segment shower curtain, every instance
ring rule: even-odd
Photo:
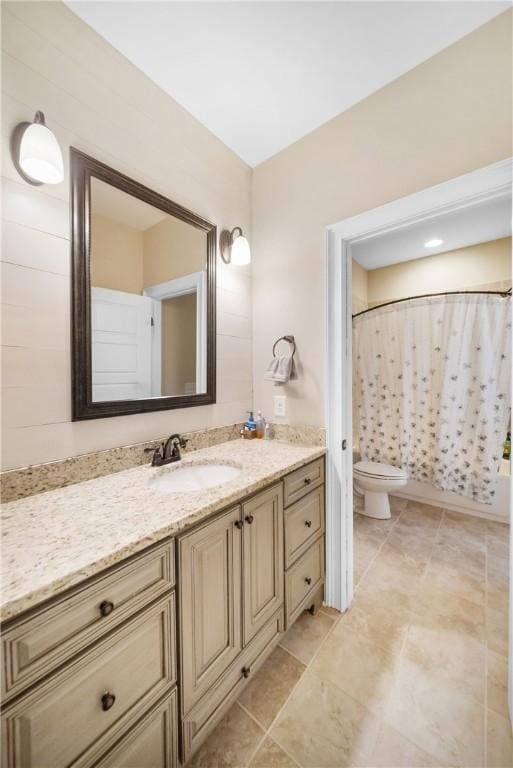
[[[491,503],[495,494],[495,485],[510,416],[511,330],[511,299],[494,295],[458,294],[415,299],[381,307],[353,319],[354,394],[361,460],[380,461],[406,469],[411,479],[430,483],[440,489],[454,492],[478,502]]]

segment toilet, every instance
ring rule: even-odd
[[[353,477],[356,491],[364,495],[364,509],[359,513],[373,518],[384,519],[390,518],[391,514],[388,494],[399,488],[404,487],[407,482],[407,475],[405,470],[387,464],[369,461],[358,461],[353,468]]]

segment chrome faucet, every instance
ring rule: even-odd
[[[151,464],[153,466],[161,466],[181,460],[181,449],[185,449],[188,441],[182,436],[178,434],[174,434],[168,438],[166,442],[158,446],[149,447],[144,449],[144,453],[153,452]]]

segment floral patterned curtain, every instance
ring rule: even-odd
[[[406,469],[409,477],[484,503],[491,503],[495,494],[496,480],[510,416],[511,336],[511,298],[484,294],[463,294],[414,299],[379,308],[355,318],[353,326],[354,393],[360,454],[363,460],[383,462]]]

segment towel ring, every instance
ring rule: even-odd
[[[280,341],[285,341],[289,343],[293,347],[292,352],[292,356],[293,358],[296,350],[296,346],[294,336],[290,335],[284,335],[276,340],[273,346],[273,357],[276,357],[275,350]]]

